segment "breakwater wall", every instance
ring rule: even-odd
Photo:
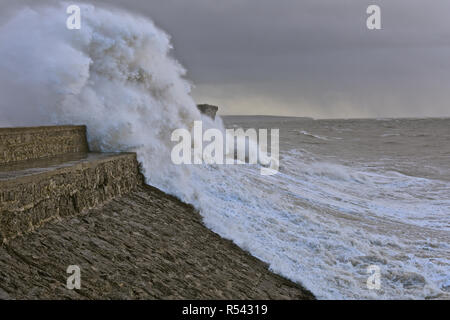
[[[136,157],[135,153],[90,153],[86,139],[86,128],[82,126],[59,126],[55,127],[21,128],[0,128],[0,242],[6,242],[10,239],[32,231],[49,221],[73,215],[102,205],[115,198],[135,190],[138,186],[143,184],[143,180]]]

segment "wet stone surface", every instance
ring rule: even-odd
[[[101,208],[51,222],[32,233],[12,240],[0,247],[0,299],[212,299],[312,299],[313,295],[300,286],[270,272],[265,264],[245,252],[231,242],[221,238],[203,225],[199,214],[191,207],[149,186],[141,186],[136,191],[111,201]],[[70,290],[66,288],[67,275],[66,270],[69,265],[78,265],[81,269],[81,289]]]
[[[135,189],[142,181],[135,154],[130,153],[122,154],[95,154],[89,153],[80,158],[70,159],[65,157],[63,162],[59,162],[54,159],[31,161],[26,168],[19,164],[7,166],[0,169],[0,242],[6,242],[15,237],[25,234],[38,228],[53,219],[71,216],[96,207],[116,197],[127,193]]]
[[[53,126],[51,127],[8,128],[0,128],[0,165],[3,165],[20,161],[27,161],[44,158],[52,157],[65,154],[76,153],[84,153],[88,152],[88,146],[86,140],[86,126]]]

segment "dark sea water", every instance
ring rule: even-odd
[[[280,129],[280,173],[270,177],[260,176],[250,168],[241,168],[242,184],[248,192],[240,198],[251,197],[258,198],[249,203],[241,199],[242,216],[238,218],[240,224],[248,225],[248,250],[260,258],[270,263],[273,270],[303,284],[320,298],[427,298],[450,299],[450,119],[430,119],[316,120],[303,118],[266,117],[258,116],[224,116],[225,127]],[[380,290],[372,290],[367,287],[368,266],[380,267]]]

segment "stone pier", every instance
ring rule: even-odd
[[[49,221],[55,219],[70,216],[102,205],[108,201],[135,190],[143,182],[138,166],[135,153],[89,153],[86,138],[86,128],[82,126],[60,126],[56,127],[18,128],[0,128],[0,242],[5,242],[12,238],[34,230]]]

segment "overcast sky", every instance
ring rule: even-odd
[[[236,0],[92,0],[84,2],[96,4],[103,3],[112,4],[152,18],[156,24],[172,36],[175,57],[188,69],[188,76],[196,87],[193,94],[198,103],[218,104],[222,114],[264,114],[306,116],[321,118],[423,116],[450,116],[450,1],[445,0]],[[366,25],[366,9],[371,3],[381,6],[382,30],[367,30]]]

